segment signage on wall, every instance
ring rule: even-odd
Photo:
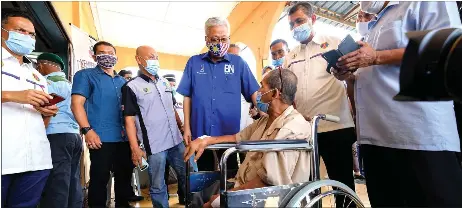
[[[76,72],[82,69],[96,67],[96,63],[93,59],[92,54],[93,56],[93,46],[97,41],[92,38],[86,33],[77,27],[71,24],[72,43],[74,51],[74,66],[72,72],[68,73],[73,76]]]

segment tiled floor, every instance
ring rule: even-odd
[[[369,199],[368,199],[366,187],[364,183],[356,183],[356,190],[357,194],[366,207],[370,207]],[[178,204],[178,198],[175,193],[176,193],[177,189],[177,185],[170,185],[169,188],[169,192],[172,193],[169,202],[170,207],[175,208],[181,208],[185,206],[183,206]],[[136,207],[152,207],[151,199],[150,199],[149,195],[149,191],[148,189],[144,189],[143,188],[142,193],[145,198],[146,199],[142,201],[137,203],[132,204]]]

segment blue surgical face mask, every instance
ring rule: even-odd
[[[157,75],[158,71],[160,67],[159,65],[159,61],[157,60],[146,60],[147,66],[145,68],[148,73],[152,75]]]
[[[2,30],[4,30],[9,33],[8,38],[5,42],[6,46],[14,53],[22,56],[30,54],[35,48],[35,46],[36,40],[31,37],[31,36],[19,33],[20,32],[10,31],[5,30],[7,29],[2,28]]]
[[[292,32],[293,38],[299,42],[302,42],[307,40],[310,36],[312,32],[311,26],[309,26],[308,22],[298,26],[292,30]]]
[[[282,57],[276,60],[272,60],[272,62],[273,66],[278,67],[282,66],[284,62],[284,57]]]
[[[261,92],[257,92],[257,99],[256,97],[257,106],[256,106],[259,111],[266,113],[268,112],[269,106],[271,102],[272,101],[265,103],[261,100],[262,96],[274,90],[269,90],[271,91],[268,91],[262,94]]]

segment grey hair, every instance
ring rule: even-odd
[[[281,99],[285,104],[292,105],[294,101],[297,88],[298,79],[296,75],[291,71],[287,69],[275,69],[277,70],[272,70],[265,76],[266,82],[272,90],[273,89],[279,89],[281,92],[281,85],[282,85],[282,88]],[[283,83],[281,84],[281,77],[282,75],[282,81]],[[278,70],[281,70],[281,74],[280,76],[280,71]]]
[[[227,19],[219,18],[221,17],[212,17],[208,19],[207,20],[205,23],[205,31],[206,35],[208,34],[211,27],[218,26],[226,26],[228,29],[228,34],[230,30],[230,25]]]

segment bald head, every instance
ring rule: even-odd
[[[146,66],[146,60],[158,60],[158,55],[154,48],[153,48],[149,46],[141,46],[136,49],[136,60],[139,66]]]

